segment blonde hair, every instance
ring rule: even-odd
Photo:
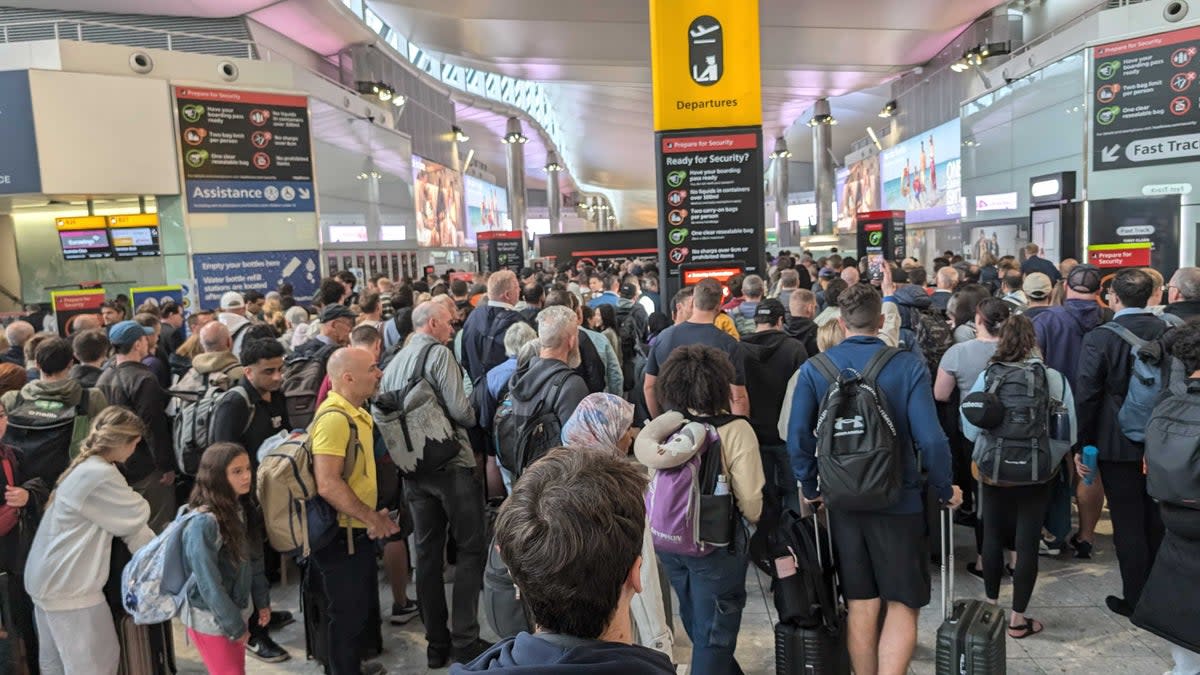
[[[844,332],[839,322],[835,319],[827,322],[819,326],[817,332],[817,344],[819,352],[825,352],[832,347],[842,342],[845,338]]]
[[[86,460],[94,456],[101,456],[121,446],[126,445],[145,434],[145,426],[141,419],[129,409],[119,406],[108,406],[93,419],[88,436],[82,442],[79,453],[55,482],[55,490],[74,469]],[[51,502],[54,497],[53,492],[50,497]]]

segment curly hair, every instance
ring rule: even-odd
[[[702,415],[717,415],[728,411],[730,406],[730,388],[736,372],[728,355],[717,348],[701,345],[690,345],[674,349],[661,368],[654,386],[656,397],[664,409],[684,411],[692,410]]]
[[[189,502],[189,507],[194,510],[202,509],[214,515],[217,520],[224,547],[235,560],[245,560],[247,552],[246,540],[247,534],[242,503],[229,482],[227,472],[229,465],[237,458],[248,453],[241,445],[234,443],[216,443],[207,448],[202,456]]]
[[[1172,351],[1175,357],[1182,361],[1189,376],[1200,369],[1200,323],[1190,322],[1176,329],[1176,335]]]

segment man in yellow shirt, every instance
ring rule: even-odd
[[[338,511],[341,528],[335,541],[312,554],[313,578],[323,598],[323,611],[328,620],[325,636],[318,638],[327,643],[326,666],[333,675],[376,675],[385,671],[378,663],[361,663],[361,647],[367,629],[371,595],[377,593],[377,566],[373,541],[399,532],[398,526],[387,517],[386,510],[376,511],[377,490],[372,418],[363,406],[378,390],[381,374],[371,353],[359,347],[347,347],[334,351],[327,366],[332,391],[319,408],[310,429],[318,494]],[[344,472],[349,450],[354,459],[351,471]],[[356,434],[351,433],[350,423],[354,425]]]

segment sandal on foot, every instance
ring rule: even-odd
[[[1044,625],[1035,619],[1027,618],[1024,624],[1017,626],[1010,625],[1008,629],[1010,637],[1014,639],[1023,639],[1032,635],[1038,634],[1044,630]]]

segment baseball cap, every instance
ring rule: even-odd
[[[154,330],[153,328],[143,326],[135,321],[127,320],[114,324],[109,331],[108,337],[111,344],[115,346],[126,346],[134,344],[140,338],[153,334]]]
[[[342,305],[338,304],[332,304],[325,307],[320,314],[320,323],[327,323],[339,319],[349,319],[353,321],[357,318],[354,312]]]
[[[755,323],[762,324],[774,324],[785,316],[785,309],[781,301],[774,298],[770,298],[760,302],[756,308],[754,317]]]
[[[984,391],[969,394],[962,399],[961,412],[966,420],[980,429],[994,429],[1004,421],[1005,409],[996,394]]]
[[[221,310],[237,309],[244,308],[245,304],[243,296],[239,293],[235,291],[228,291],[221,296],[220,305]]]
[[[1035,272],[1028,275],[1024,278],[1022,289],[1027,296],[1031,299],[1040,301],[1046,299],[1052,291],[1053,285],[1048,276],[1042,273]]]
[[[1102,275],[1100,269],[1093,265],[1087,264],[1080,264],[1073,268],[1069,274],[1067,280],[1067,286],[1076,292],[1092,294],[1096,293],[1100,290]]]
[[[819,271],[818,277],[826,279],[832,279],[838,277],[839,273],[835,270],[831,268],[825,267]]]
[[[902,267],[897,267],[892,270],[892,279],[894,283],[901,284],[905,284],[909,283],[909,279],[907,271]]]
[[[627,299],[631,299],[635,297],[637,293],[637,289],[632,283],[625,283],[620,286],[619,292],[621,297]]]

